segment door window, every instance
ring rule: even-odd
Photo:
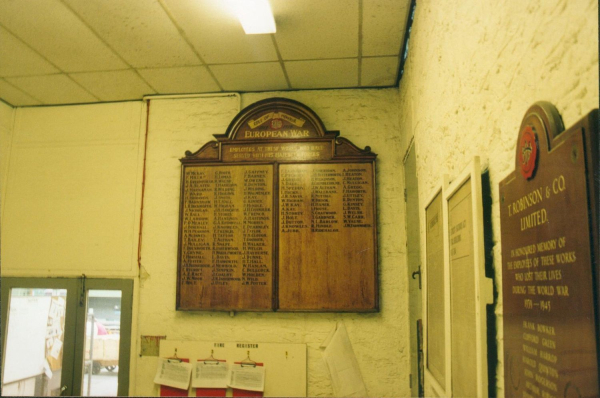
[[[38,396],[55,396],[60,394],[62,369],[67,289],[42,289],[14,288],[10,290],[6,345],[2,391],[3,396],[27,395]]]
[[[10,303],[2,308],[3,341],[2,360],[2,396],[57,396],[61,395],[104,396],[128,395],[129,356],[133,284],[131,280],[114,279],[20,278],[2,278],[2,303]]]

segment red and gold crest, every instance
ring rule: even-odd
[[[536,134],[531,126],[526,126],[520,135],[518,157],[519,155],[520,171],[522,175],[525,179],[531,179],[536,169],[537,161],[538,147]]]
[[[270,127],[275,130],[279,129],[283,126],[283,122],[282,119],[278,118],[273,118],[270,123]]]

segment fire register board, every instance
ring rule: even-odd
[[[375,155],[368,148],[360,149],[334,132],[326,131],[320,119],[308,108],[294,101],[276,98],[259,102],[243,110],[231,123],[226,134],[216,136],[217,140],[208,143],[195,153],[188,153],[182,160],[178,264],[177,309],[182,310],[263,311],[348,311],[365,312],[378,310],[375,169]]]

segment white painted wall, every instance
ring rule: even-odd
[[[0,223],[3,219],[3,213],[6,188],[6,180],[8,169],[12,136],[15,109],[1,101],[0,102]]]
[[[237,112],[238,101],[233,97],[213,98],[151,100],[150,108],[142,253],[142,262],[138,335],[165,335],[171,340],[270,342],[281,343],[306,343],[308,347],[308,396],[329,396],[333,394],[328,372],[321,358],[320,345],[338,321],[343,321],[346,325],[370,396],[410,396],[409,375],[407,285],[404,252],[404,235],[402,207],[402,171],[397,108],[397,89],[383,90],[341,90],[261,93],[242,95],[243,107],[265,98],[280,96],[300,101],[313,109],[322,119],[327,129],[336,130],[360,147],[369,145],[379,156],[377,163],[381,312],[376,314],[241,313],[232,317],[227,313],[175,312],[178,215],[179,207],[180,161],[186,150],[196,150],[216,133],[223,133]],[[155,357],[139,357],[137,363],[135,395],[152,395],[157,392],[152,380],[157,361]]]
[[[515,146],[519,127],[526,110],[536,101],[544,100],[554,103],[560,112],[567,128],[598,105],[598,4],[596,0],[500,1],[491,0],[462,2],[442,0],[434,2],[419,1],[412,30],[409,55],[400,88],[399,111],[404,153],[412,136],[416,144],[421,210],[439,185],[443,173],[448,173],[452,180],[478,154],[490,171],[492,198],[493,253],[497,291],[502,291],[501,255],[498,184],[514,167]],[[502,328],[502,296],[496,308],[499,364],[497,372],[498,396],[504,396]],[[421,243],[425,243],[424,224],[421,216]],[[426,395],[432,394],[427,384]],[[422,248],[422,262],[426,254]]]
[[[2,129],[2,179],[3,183],[2,256],[2,276],[80,276],[83,272],[89,277],[137,276],[137,257],[141,179],[143,162],[144,106],[140,101],[126,103],[28,108],[16,108],[11,140],[5,140],[11,135]]]

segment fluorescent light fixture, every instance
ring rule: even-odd
[[[274,18],[268,0],[234,0],[233,3],[239,20],[246,34],[271,34],[276,32],[276,28]]]

